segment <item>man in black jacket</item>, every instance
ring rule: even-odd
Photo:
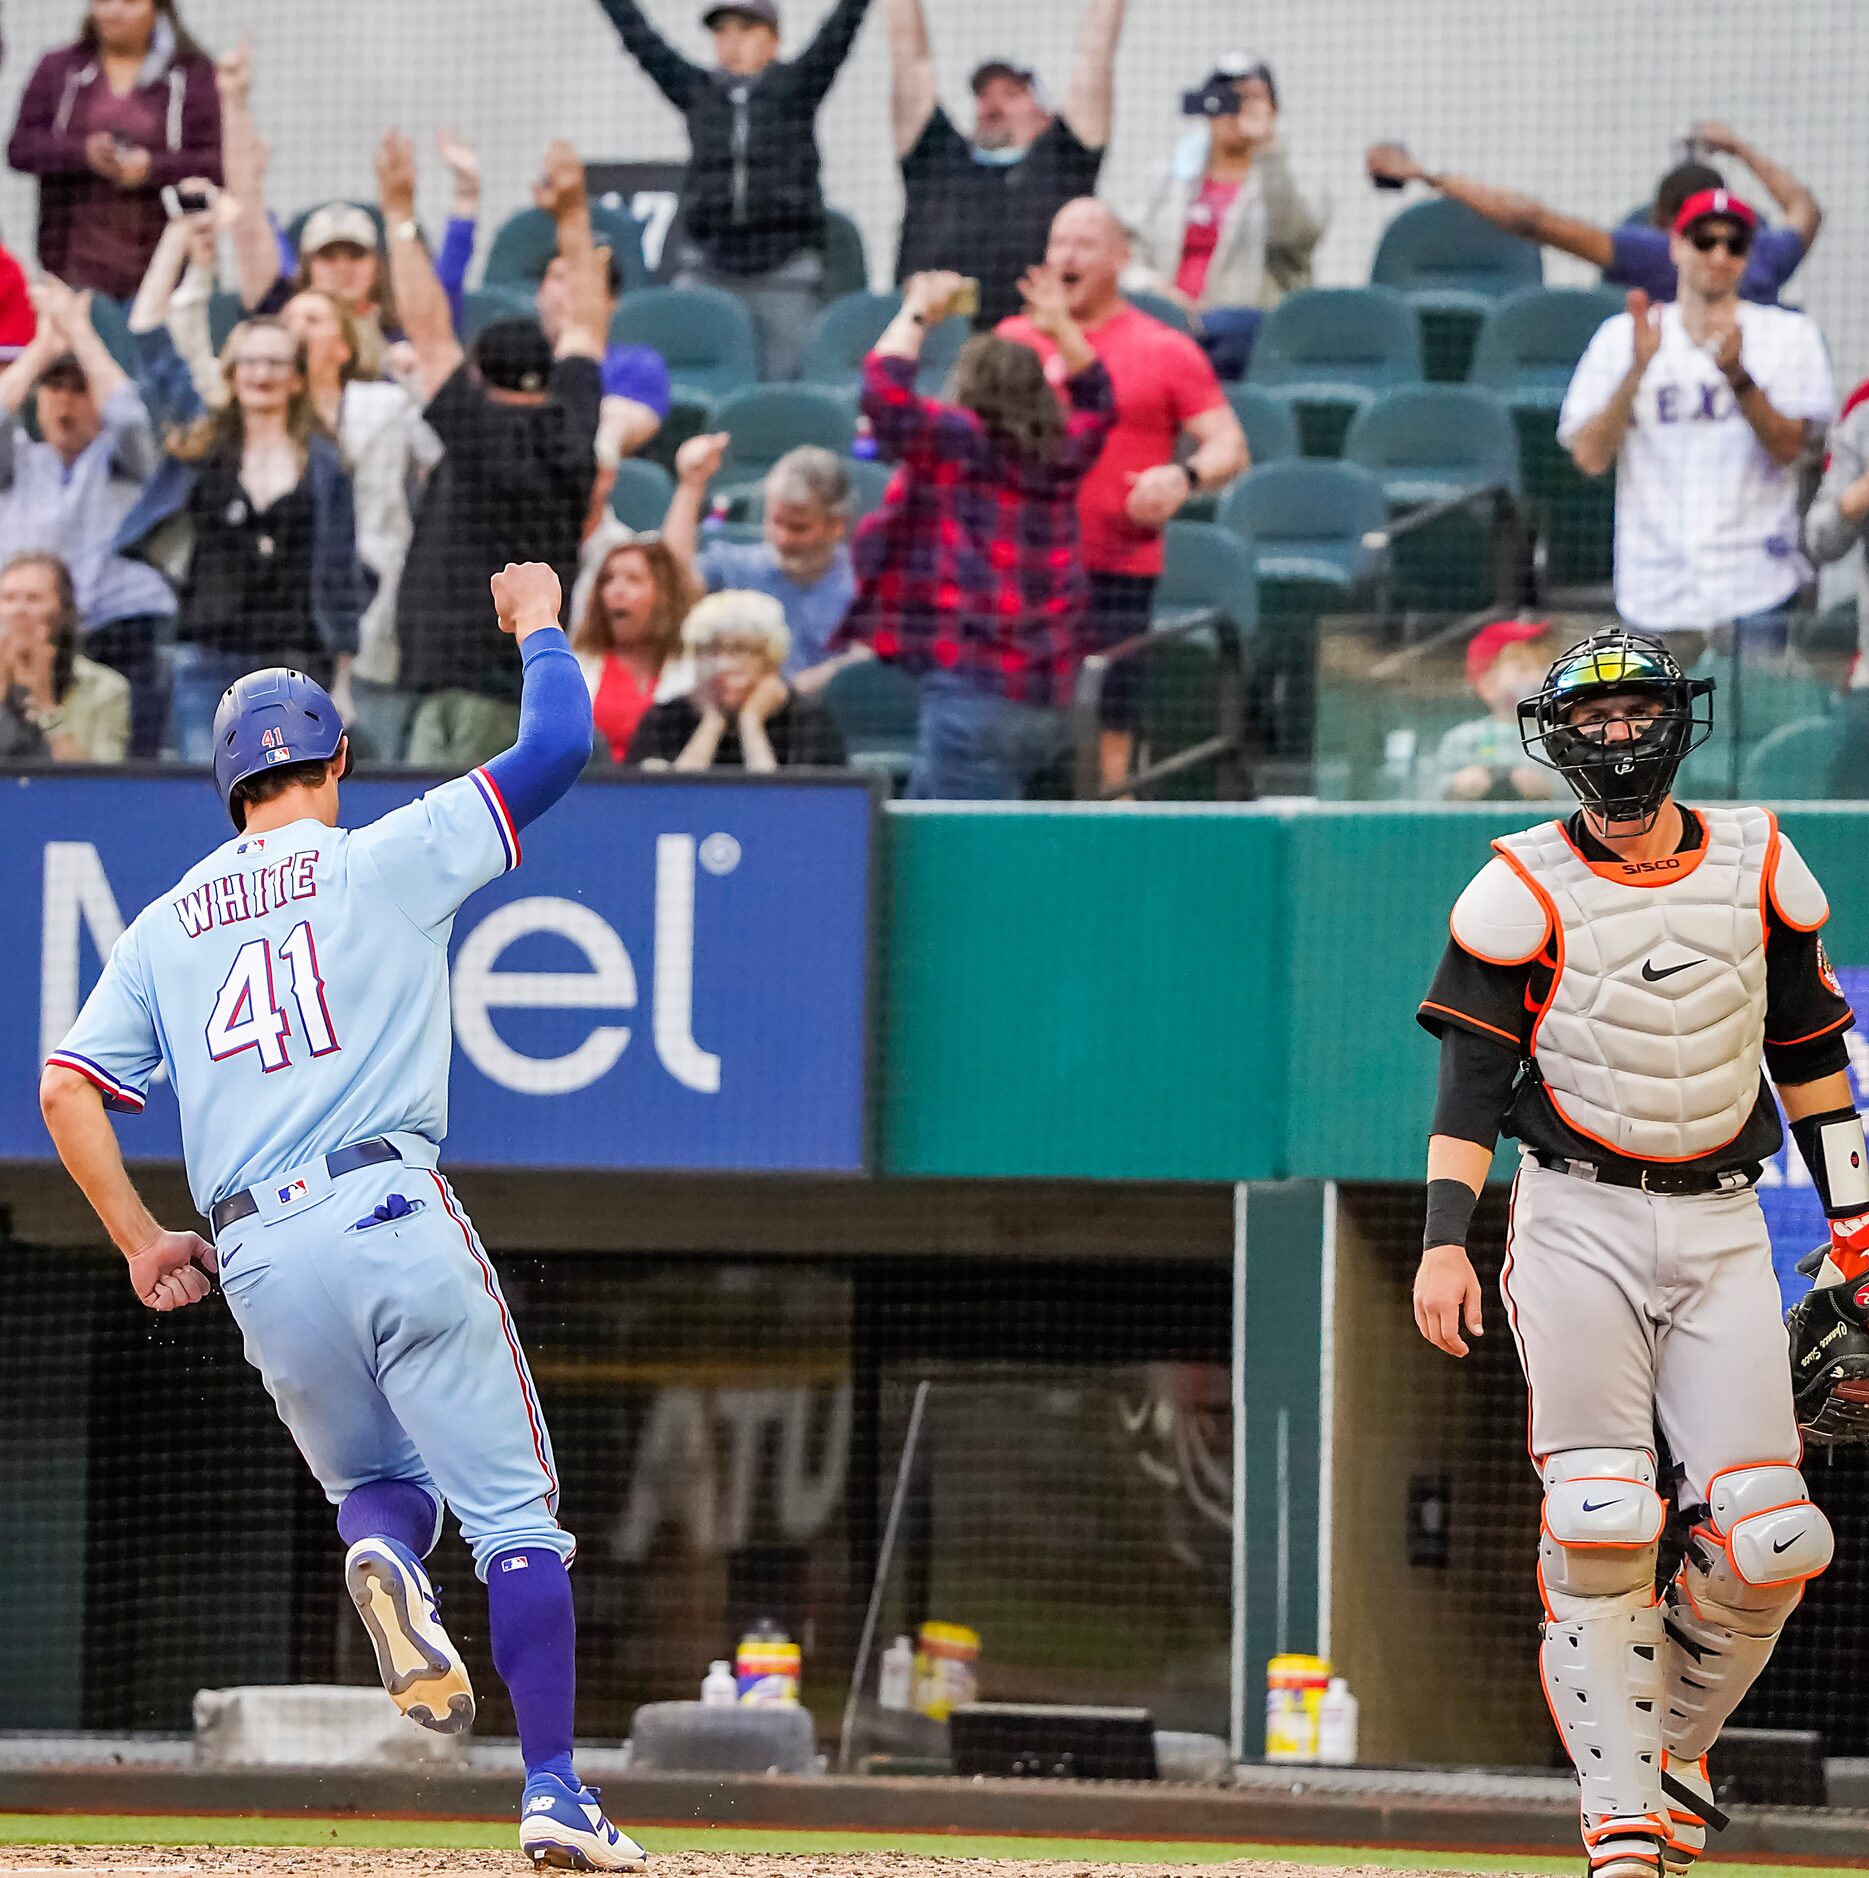
[[[716,65],[709,70],[680,55],[650,24],[637,0],[599,0],[628,50],[687,123],[691,149],[682,207],[686,246],[678,260],[677,284],[720,286],[743,299],[759,331],[767,379],[796,377],[810,324],[822,301],[825,218],[814,117],[851,47],[871,0],[838,0],[805,50],[793,61],[779,61],[779,15],[773,0],[737,0],[711,6],[702,22],[714,36]]]

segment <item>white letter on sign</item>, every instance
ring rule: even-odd
[[[720,1057],[701,1048],[692,1035],[696,842],[691,835],[661,835],[657,841],[653,1015],[653,1035],[658,1056],[671,1075],[686,1088],[702,1093],[717,1093],[720,1086]]]
[[[515,1092],[531,1095],[571,1094],[602,1078],[618,1060],[631,1036],[628,1026],[597,1026],[566,1056],[538,1058],[513,1049],[498,1034],[488,1013],[496,1008],[633,1010],[639,998],[635,970],[620,937],[599,915],[578,903],[559,898],[539,897],[511,902],[495,910],[463,942],[453,970],[455,1034],[472,1062],[490,1079]],[[497,959],[516,939],[534,932],[552,932],[578,946],[593,967],[589,973],[497,971]]]

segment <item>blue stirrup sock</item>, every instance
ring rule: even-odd
[[[338,1533],[347,1547],[366,1537],[386,1537],[399,1542],[420,1560],[432,1549],[439,1527],[437,1504],[426,1491],[407,1480],[368,1481],[345,1496],[337,1515]]]
[[[575,1711],[575,1611],[566,1566],[554,1551],[529,1546],[492,1558],[486,1573],[494,1664],[511,1697],[528,1777],[543,1771],[576,1787],[572,1758]]]

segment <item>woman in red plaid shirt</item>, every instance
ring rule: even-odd
[[[908,793],[916,798],[1017,799],[1030,779],[1062,756],[1068,736],[1064,712],[1082,650],[1079,630],[1090,590],[1080,551],[1076,497],[1116,415],[1111,380],[1066,307],[1062,286],[1047,269],[1034,269],[1020,282],[1028,319],[1055,342],[1069,372],[1062,405],[1031,348],[987,334],[970,338],[956,361],[946,403],[917,395],[915,381],[925,332],[947,316],[965,283],[954,273],[919,273],[905,285],[902,309],[865,361],[862,400],[882,456],[900,465],[880,510],[859,526],[852,548],[859,589],[836,643],[864,647],[920,677],[917,753]]]

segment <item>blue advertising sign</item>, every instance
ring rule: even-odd
[[[1828,1240],[1828,1226],[1800,1154],[1789,1139],[1766,1166],[1759,1185],[1759,1197],[1771,1237],[1774,1263],[1786,1307],[1809,1290],[1810,1280],[1795,1270],[1798,1260]],[[1852,1088],[1858,1109],[1869,1109],[1869,1035],[1861,1028],[1846,1032]],[[1840,987],[1863,1023],[1869,1024],[1869,967],[1837,968]]]
[[[524,865],[471,897],[456,920],[450,953],[455,1025],[446,1161],[459,1165],[837,1173],[866,1171],[874,792],[866,779],[740,780],[633,777],[590,779],[524,835]],[[123,926],[230,832],[213,789],[199,776],[40,775],[0,779],[0,862],[13,888],[0,938],[0,977],[15,987],[0,1009],[0,1158],[43,1159],[51,1154],[36,1102],[36,1066],[65,1032]],[[144,1114],[118,1124],[131,1159],[178,1157],[179,1122],[166,1082],[157,1083]],[[360,826],[419,794],[419,782],[356,781],[344,790],[345,821]]]

